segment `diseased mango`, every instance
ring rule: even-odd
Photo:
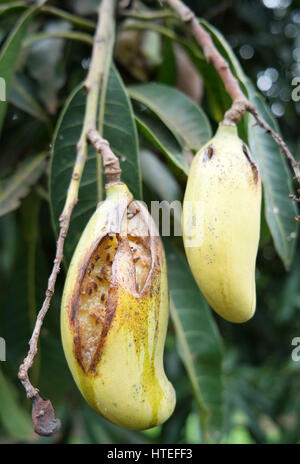
[[[254,315],[256,303],[255,274],[255,265],[260,232],[261,188],[259,171],[251,156],[248,148],[238,136],[236,127],[220,125],[214,138],[207,143],[197,154],[192,163],[185,193],[183,209],[183,234],[186,256],[195,279],[204,296],[212,308],[225,319],[232,322],[245,322]]]
[[[163,361],[163,352],[168,320],[168,289],[166,263],[163,247],[155,226],[146,208],[140,203],[133,199],[125,184],[119,183],[108,187],[106,200],[100,204],[88,223],[81,237],[74,254],[68,271],[63,294],[61,314],[61,329],[63,345],[68,364],[78,387],[89,404],[96,412],[117,425],[131,429],[146,429],[162,423],[172,414],[175,404],[175,392],[164,372]]]

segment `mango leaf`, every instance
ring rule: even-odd
[[[288,169],[286,159],[281,153],[279,147],[269,134],[266,134],[262,128],[256,125],[254,118],[251,116],[249,119],[249,141],[251,152],[259,167],[264,189],[265,211],[266,219],[274,241],[274,245],[286,268],[290,266],[294,255],[298,232],[298,226],[294,218],[297,213],[297,208],[295,204],[288,196],[293,191],[291,183],[291,174]],[[280,131],[264,100],[260,95],[256,93],[250,83],[248,87],[251,91],[251,102],[255,104],[260,114],[270,126],[278,132]]]
[[[18,9],[25,9],[26,7],[25,3],[21,1],[18,0],[12,1],[13,0],[6,2],[0,5],[0,15],[1,17],[5,15],[6,13],[10,13]]]
[[[155,146],[178,168],[186,175],[188,175],[189,168],[186,157],[184,156],[183,151],[177,140],[166,126],[156,117],[148,113],[150,112],[142,111],[136,106],[134,106],[136,120],[140,132]]]
[[[175,327],[178,344],[179,354],[186,368],[191,384],[196,402],[198,406],[203,428],[207,426],[211,439],[219,441],[223,423],[223,394],[222,363],[223,349],[221,339],[209,308],[194,280],[186,261],[175,248],[168,243],[166,247],[169,278],[171,316]]]
[[[186,51],[189,55],[196,68],[198,69],[204,81],[205,89],[204,101],[212,118],[217,122],[220,122],[223,118],[225,111],[231,106],[231,99],[226,91],[223,83],[218,73],[212,64],[208,63],[200,49],[191,42],[187,42],[184,47]],[[208,29],[217,48],[219,49],[220,43],[219,37],[216,38],[216,30],[207,23],[205,21],[199,20],[205,29]]]
[[[213,39],[214,43],[218,50],[229,64],[231,69],[234,74],[238,79],[243,88],[242,89],[247,95],[247,78],[236,56],[231,47],[219,30],[218,30],[213,26],[206,21],[202,19],[199,21],[203,27],[207,30]]]
[[[233,74],[238,80],[241,88],[247,98],[249,96],[247,75],[245,75],[244,71],[231,47],[222,34],[214,27],[206,21],[201,19],[199,20],[201,24],[210,34],[216,47],[228,63]],[[215,104],[215,108],[220,104],[219,112],[222,113],[221,118],[216,118],[217,121],[222,120],[225,112],[231,104],[231,99],[229,98],[222,82],[218,83],[219,77],[212,82],[213,76],[212,78],[211,73],[216,71],[211,69],[204,72],[204,77],[207,72],[207,77],[205,80],[205,87],[208,87],[209,91],[209,97],[208,95],[209,104],[214,105],[210,101],[218,100]],[[247,141],[248,127],[248,113],[242,119],[238,126],[239,126],[239,133],[246,143]],[[199,67],[204,66],[202,62],[199,62]],[[223,94],[223,96],[219,95],[220,90]],[[221,102],[223,102],[223,106],[221,109]]]
[[[1,335],[6,341],[7,350],[6,351],[6,361],[16,377],[18,367],[25,355],[28,349],[28,343],[31,333],[31,322],[28,307],[28,257],[27,248],[28,244],[23,239],[19,230],[18,241],[19,245],[17,255],[14,261],[13,271],[11,275],[13,276],[7,283],[5,290],[5,294],[1,303]]]
[[[175,200],[179,200],[182,195],[181,191],[180,186],[175,177],[165,164],[152,152],[148,150],[144,149],[141,152],[141,165],[143,178],[143,182],[152,190],[158,194],[159,198],[166,201],[171,202]]]
[[[173,45],[173,41],[168,37],[164,37],[162,46],[163,52],[163,59],[161,65],[159,69],[158,77],[157,78],[160,83],[175,87],[176,85],[176,61],[174,53]]]
[[[205,97],[204,102],[211,117],[217,122],[222,121],[224,116],[225,111],[229,108],[231,104],[231,100],[226,91],[223,83],[216,70],[210,65],[205,62],[202,58],[197,55],[194,55],[188,48],[187,50],[192,61],[195,66],[199,71],[204,81],[205,87]]]
[[[34,184],[45,170],[46,164],[46,154],[44,153],[37,156],[26,158],[19,166],[17,170],[9,179],[3,180],[0,183],[0,215],[3,215],[19,207],[21,199],[26,196],[29,190],[30,186]]]
[[[104,111],[103,136],[110,142],[112,150],[119,158],[122,171],[122,179],[128,186],[135,198],[141,199],[141,178],[136,128],[131,106],[121,79],[116,69],[112,66],[110,70],[107,87]],[[55,228],[58,232],[58,221],[65,202],[67,189],[69,184],[76,155],[76,147],[82,128],[84,116],[86,98],[81,85],[74,90],[66,103],[58,122],[54,137],[53,144],[50,179],[50,194],[52,217]],[[89,218],[94,211],[98,202],[97,179],[97,155],[93,147],[89,145],[88,158],[81,182],[79,193],[79,202],[73,213],[69,232],[65,245],[65,258],[69,261],[80,236]]]
[[[27,51],[28,55],[27,62],[28,71],[31,77],[34,78],[37,88],[38,95],[50,114],[55,114],[58,103],[58,93],[65,83],[66,77],[65,63],[63,59],[65,40],[60,38],[45,38],[32,43],[28,46]],[[67,21],[53,20],[47,22],[43,30],[46,33],[53,33],[71,30],[71,24]]]
[[[0,395],[1,399],[0,404],[0,415],[1,423],[10,435],[19,439],[26,439],[33,438],[33,432],[30,414],[26,411],[23,408],[18,402],[17,395],[14,386],[3,373],[2,369],[0,369]]]
[[[5,338],[7,346],[7,363],[11,371],[16,375],[18,367],[28,349],[28,341],[35,322],[37,308],[36,291],[36,277],[41,275],[41,270],[42,260],[38,261],[39,269],[36,268],[37,263],[36,254],[38,249],[37,242],[39,237],[38,220],[40,199],[33,191],[22,203],[15,239],[17,243],[17,247],[10,273],[5,283],[5,290],[3,298],[1,302],[1,334]],[[35,379],[37,364],[35,363],[31,371],[31,375]],[[43,293],[41,300],[44,300],[44,290],[47,279],[47,273],[43,283]]]
[[[23,38],[30,22],[35,13],[44,2],[39,2],[39,6],[34,6],[30,8],[21,15],[15,26],[6,40],[1,49],[0,56],[0,67],[1,85],[3,86],[5,82],[5,92],[6,96],[9,95],[10,88],[12,81]],[[7,105],[7,101],[0,101],[0,133],[2,128],[2,127]]]
[[[49,124],[48,116],[37,100],[33,83],[24,75],[15,75],[12,85],[9,97],[9,100],[13,105],[32,116],[40,120]]]
[[[209,122],[203,110],[192,100],[181,92],[174,88],[161,84],[153,83],[130,86],[128,90],[131,98],[150,109],[168,128],[173,134],[183,149],[197,152],[211,137],[211,130]]]

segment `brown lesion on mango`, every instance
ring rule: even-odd
[[[208,162],[206,161],[211,160],[215,153],[215,148],[213,144],[211,144],[207,146],[204,152],[202,160],[204,162]]]
[[[129,218],[128,223],[128,236],[122,237],[118,234],[107,234],[96,245],[83,270],[79,285],[78,291],[73,303],[74,353],[83,371],[96,374],[96,367],[99,363],[107,335],[114,317],[117,311],[120,321],[124,316],[124,308],[120,308],[120,296],[124,290],[129,293],[132,309],[126,308],[126,317],[132,318],[132,322],[136,336],[134,341],[138,352],[140,349],[140,345],[146,337],[142,335],[147,329],[147,313],[145,306],[148,298],[152,298],[153,289],[159,295],[160,261],[157,254],[157,244],[161,242],[158,237],[141,236]],[[157,321],[158,321],[158,314],[154,314]],[[137,325],[141,330],[136,332]],[[155,308],[160,307],[156,303]]]
[[[112,270],[112,261],[118,247],[118,242],[116,236],[111,240],[111,236],[108,235],[103,238],[95,249],[89,260],[79,287],[79,294],[77,303],[76,320],[76,331],[78,336],[76,347],[76,357],[85,371],[88,371],[93,362],[101,336],[107,313],[107,302]]]

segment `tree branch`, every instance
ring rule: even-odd
[[[247,111],[251,113],[255,119],[257,124],[270,134],[275,141],[279,146],[294,172],[295,177],[300,185],[300,170],[299,166],[286,144],[278,133],[272,129],[270,125],[260,116],[257,109],[245,96],[240,87],[238,79],[234,76],[227,62],[219,52],[215,46],[209,33],[201,25],[192,10],[179,0],[164,0],[164,3],[168,5],[173,11],[175,11],[182,21],[188,24],[195,39],[202,49],[207,62],[212,64],[223,81],[226,90],[233,102],[231,108],[225,114],[222,124],[227,125],[237,124]],[[297,199],[296,195],[290,196],[293,200]],[[296,216],[295,219],[300,222],[300,216]],[[300,188],[296,191],[300,195]]]
[[[114,34],[114,16],[116,0],[102,0],[98,12],[98,23],[94,39],[91,65],[85,85],[87,92],[87,97],[83,127],[77,146],[76,158],[64,208],[59,220],[60,228],[53,268],[49,278],[45,299],[37,317],[36,322],[29,344],[30,348],[27,355],[19,369],[18,376],[25,389],[28,398],[32,399],[32,416],[36,433],[45,436],[51,435],[60,429],[60,419],[55,419],[54,412],[51,402],[42,400],[38,393],[38,389],[31,384],[27,371],[32,367],[37,351],[37,347],[41,328],[46,314],[49,308],[54,291],[57,277],[63,257],[64,242],[67,235],[73,210],[78,201],[78,195],[81,178],[87,158],[87,133],[96,126],[98,102],[100,85],[108,63],[111,58]]]
[[[88,140],[92,143],[96,150],[101,155],[103,159],[104,171],[106,176],[107,184],[110,185],[120,183],[121,170],[120,167],[119,160],[111,150],[109,142],[101,137],[100,133],[96,129],[91,129],[87,134]]]

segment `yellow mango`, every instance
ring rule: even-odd
[[[67,274],[62,301],[61,314],[61,331],[64,350],[67,361],[78,388],[91,407],[99,414],[117,425],[131,429],[146,429],[162,423],[172,414],[175,404],[175,392],[165,374],[163,364],[163,355],[168,319],[168,289],[166,263],[163,247],[151,217],[145,207],[134,199],[124,184],[120,183],[108,187],[106,200],[99,205],[85,228],[75,251]]]
[[[186,255],[194,277],[201,291],[211,307],[226,320],[239,323],[249,320],[254,314],[256,305],[255,266],[259,240],[261,201],[261,181],[258,169],[250,154],[249,149],[238,136],[236,126],[219,125],[216,135],[199,151],[193,160],[190,170],[183,204],[183,236]]]

